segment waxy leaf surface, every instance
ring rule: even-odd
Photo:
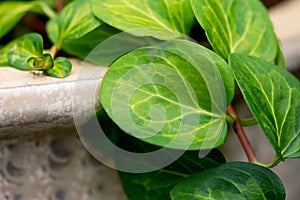
[[[189,34],[191,28],[194,20],[194,16],[190,4],[189,0],[149,0],[141,0],[137,1],[131,0],[91,0],[92,10],[97,17],[106,23],[123,31],[128,31],[136,29],[134,34],[140,36],[153,36],[162,39],[179,37],[181,34],[177,33]],[[152,31],[151,28],[155,28]]]
[[[65,51],[73,55],[79,56],[83,60],[87,58],[89,59],[87,61],[91,62],[95,64],[105,66],[101,63],[97,62],[94,61],[97,60],[99,56],[87,57],[92,51],[95,51],[95,47],[96,47],[104,41],[110,37],[120,32],[120,31],[111,27],[106,24],[101,24],[101,25],[92,31],[81,37],[76,39],[66,39],[63,41],[62,48]],[[110,48],[106,49],[109,50]]]
[[[191,4],[197,19],[205,31],[209,41],[216,53],[227,60],[230,53],[243,53],[262,58],[269,61],[273,61],[277,54],[277,48],[278,42],[273,30],[273,27],[267,12],[262,3],[258,0],[191,0]]]
[[[58,46],[58,49],[62,47],[64,40],[69,39],[76,39],[81,37],[100,26],[102,24],[91,12],[89,0],[75,0],[67,5],[59,15],[51,20],[47,24],[47,31],[48,35],[52,42]]]
[[[278,157],[282,159],[300,157],[300,83],[295,77],[285,70],[261,59],[239,54],[232,54],[230,57],[230,65],[234,73],[237,82],[248,105],[263,131],[275,149]]]
[[[199,151],[187,151],[177,160],[175,162],[164,168],[156,171],[145,173],[132,173],[118,172],[125,192],[129,200],[154,200],[152,199],[170,200],[170,190],[179,182],[183,179],[193,174],[198,173],[210,168],[219,166],[219,163],[224,163],[225,160],[221,152],[214,148],[209,154],[202,158],[199,158]]]
[[[230,70],[225,61],[214,53],[207,49],[197,44],[183,40],[172,40],[156,46],[143,48],[139,49],[127,54],[116,61],[105,75],[102,85],[100,98],[103,106],[110,117],[125,131],[147,142],[160,146],[182,149],[203,149],[212,148],[221,145],[224,141],[227,130],[227,125],[225,119],[226,108],[228,104],[232,99],[234,92],[234,80]]]
[[[221,164],[220,166],[206,170],[200,173],[189,177],[177,184],[171,191],[171,200],[206,200],[208,199],[213,200],[248,200],[252,199],[267,200],[285,200],[285,190],[283,184],[275,173],[268,169],[254,164],[238,162],[234,163],[229,163]]]
[[[179,156],[164,167],[162,167],[154,171],[139,173],[129,173],[121,171],[118,171],[124,190],[129,200],[152,200],[157,199],[170,200],[170,190],[181,180],[193,174],[201,172],[206,169],[218,166],[226,161],[224,157],[220,151],[216,149],[213,149],[209,151],[178,151],[180,152]],[[146,143],[127,134],[120,130],[112,120],[108,117],[103,108],[97,112],[98,122],[108,138],[117,146],[120,148],[130,152],[134,152],[142,154],[156,151],[162,148]],[[117,168],[127,162],[133,169],[143,161],[146,164],[145,160],[136,158],[137,159],[120,159],[119,153],[115,152],[110,157],[114,159]],[[150,159],[148,164],[152,163],[160,162],[166,157],[173,157],[176,150],[163,153],[159,153],[157,156]],[[114,147],[112,150],[117,148]]]

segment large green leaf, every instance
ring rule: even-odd
[[[102,24],[91,12],[89,0],[75,0],[67,5],[59,15],[55,18],[51,20],[47,23],[47,32],[49,37],[53,43],[57,45],[58,49],[62,47],[64,40],[69,39],[76,39],[81,37],[100,26]]]
[[[189,34],[191,28],[194,20],[192,9],[191,9],[189,0],[141,0],[137,1],[131,0],[91,0],[92,10],[97,17],[108,24],[123,31],[127,31],[135,29],[139,29],[132,33],[139,36],[153,36],[161,39],[172,38],[180,36],[177,32]],[[148,28],[157,28],[152,30]]]
[[[184,153],[180,158],[170,165],[162,169],[153,172],[145,173],[132,173],[118,172],[122,182],[124,190],[129,200],[170,200],[170,191],[178,182],[187,177],[193,174],[201,172],[206,169],[219,166],[219,163],[217,159],[221,158],[221,163],[225,162],[221,152],[214,148],[206,157],[199,159],[199,151],[189,151]]]
[[[288,72],[261,59],[239,54],[232,54],[230,57],[230,65],[235,75],[238,84],[248,105],[263,131],[275,149],[279,158],[289,158],[300,157],[300,84],[298,80]]]
[[[106,24],[102,24],[101,26],[81,38],[72,40],[66,40],[63,45],[63,49],[71,53],[73,53],[88,61],[97,65],[104,66],[108,66],[112,64],[115,60],[125,54],[138,48],[143,47],[149,46],[162,42],[158,40],[151,37],[138,37],[128,33],[120,31]]]
[[[76,39],[67,39],[63,41],[62,49],[68,53],[76,55],[85,60],[97,65],[104,66],[108,66],[115,60],[121,56],[133,50],[141,47],[150,46],[157,43],[159,43],[162,41],[149,37],[138,37],[131,34],[125,33],[108,25],[104,23],[99,27],[80,38]]]
[[[45,15],[51,19],[57,16],[56,12],[52,9],[51,5],[52,6],[50,2],[40,0],[38,1],[32,1],[33,6],[31,10],[30,11],[40,14],[41,14]]]
[[[165,167],[152,172],[142,173],[134,173],[118,172],[125,192],[129,200],[166,200],[170,199],[169,193],[172,187],[174,187],[180,180],[193,174],[201,172],[206,169],[217,166],[221,163],[227,162],[221,152],[216,149],[214,149],[209,152],[193,151],[188,151],[180,153],[181,156],[177,160]],[[101,108],[97,113],[99,123],[106,136],[118,147],[130,152],[134,152],[142,154],[159,150],[160,147],[146,143],[127,134],[118,128]],[[127,160],[121,156],[124,159],[115,159],[117,168],[125,162],[129,162],[128,164],[134,168],[136,163],[143,162],[143,159],[135,160],[139,158]],[[162,161],[167,154],[160,154],[156,158],[151,160],[152,164],[158,161]],[[100,145],[98,139],[94,138],[93,140]],[[118,152],[114,154],[117,158],[120,156]],[[173,152],[168,152],[167,155],[172,156]],[[87,134],[91,135],[90,130]],[[113,147],[112,151],[117,148]],[[202,158],[198,158],[200,154]]]
[[[83,36],[77,39],[65,39],[62,46],[62,49],[67,52],[71,54],[79,56],[82,59],[88,59],[88,61],[92,62],[95,64],[104,66],[104,64],[96,61],[100,59],[98,55],[87,57],[93,50],[95,54],[95,47],[96,47],[104,41],[114,35],[120,32],[120,31],[111,27],[106,24],[102,23],[99,27]],[[111,49],[111,45],[109,48],[105,49],[101,48],[103,50],[101,51],[109,50]]]
[[[11,43],[8,45],[11,46],[11,47],[8,53],[7,52],[7,57],[10,64],[12,66],[18,69],[27,70],[32,68],[27,64],[28,59],[32,57],[38,57],[43,56],[43,41],[42,36],[36,33],[31,33],[23,36],[15,40]]]
[[[124,130],[145,141],[156,145],[182,149],[201,149],[212,148],[221,145],[224,141],[226,135],[227,127],[225,119],[225,113],[228,102],[232,99],[234,88],[234,83],[233,76],[224,60],[209,50],[197,44],[183,40],[170,40],[170,41],[151,47],[138,49],[118,59],[110,68],[104,77],[101,89],[101,102],[110,117]],[[226,100],[226,92],[229,96]]]
[[[215,51],[227,61],[229,54],[234,52],[239,53],[244,53],[265,59],[269,61],[273,61],[277,54],[277,39],[274,33],[272,25],[267,12],[262,3],[258,0],[191,0],[191,4],[197,19],[206,32],[207,37]]]
[[[12,1],[14,2],[9,1],[7,2],[1,2],[0,5],[0,27],[1,25],[0,34],[0,38],[3,36],[13,28],[26,12],[32,8],[32,3],[26,2],[20,2]]]
[[[177,184],[171,191],[171,200],[206,200],[208,199],[213,200],[253,200],[285,200],[285,190],[283,185],[278,176],[268,169],[254,164],[239,162],[234,163],[227,163],[223,164],[218,167],[206,170],[198,174],[191,176]]]
[[[54,13],[52,9],[45,3],[41,1],[22,2],[20,1],[6,1],[0,3],[0,25],[1,29],[0,30],[0,38],[10,31],[28,11],[30,11],[37,12],[42,14],[44,13],[50,17],[54,17]]]

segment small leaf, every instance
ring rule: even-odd
[[[50,20],[47,24],[47,32],[51,41],[56,44],[60,49],[65,39],[76,39],[81,37],[100,26],[102,24],[91,12],[89,0],[75,0],[67,5],[59,15],[55,18]]]
[[[59,57],[54,60],[54,65],[52,69],[45,70],[44,73],[49,76],[57,78],[63,78],[69,75],[72,69],[72,65],[70,61],[66,58],[62,57]]]
[[[230,57],[230,64],[242,93],[254,116],[265,134],[275,149],[278,156],[282,159],[300,157],[300,84],[298,80],[287,71],[261,59],[240,54],[232,54]]]
[[[41,36],[39,34],[35,33],[31,33],[23,36],[15,40],[11,45],[12,46],[10,50],[7,54],[7,57],[10,64],[17,69],[28,70],[32,68],[27,64],[27,60],[31,57],[37,57],[42,56],[43,48],[43,40]]]
[[[108,114],[123,130],[144,141],[160,146],[183,149],[187,148],[191,150],[211,148],[221,145],[224,141],[226,135],[227,127],[225,116],[227,104],[231,101],[234,91],[234,82],[233,77],[225,61],[214,53],[207,49],[197,44],[183,40],[171,40],[156,46],[139,49],[127,54],[116,61],[105,75],[101,88],[101,92],[100,99],[103,106]],[[226,93],[230,96],[226,98]]]
[[[140,36],[153,36],[160,39],[168,39],[177,37],[181,35],[178,32],[188,35],[192,26],[194,20],[194,16],[190,4],[189,0],[149,0],[141,0],[137,1],[131,0],[92,0],[91,3],[93,12],[99,19],[112,26],[123,31],[127,31],[136,30],[131,33]],[[152,32],[151,28],[154,28]]]
[[[170,165],[164,168],[157,171],[146,173],[132,173],[118,172],[125,192],[129,200],[155,200],[153,199],[162,200],[170,200],[170,190],[179,182],[184,178],[188,177],[194,173],[198,173],[210,168],[219,166],[219,163],[214,159],[219,158],[225,162],[224,158],[221,152],[214,148],[206,157],[200,159],[198,156],[200,152],[196,151],[188,151],[183,154],[180,158]]]
[[[274,33],[272,24],[266,10],[261,2],[257,0],[249,0],[245,1],[237,0],[191,0],[191,4],[197,19],[206,32],[209,41],[216,53],[227,60],[230,53],[243,53],[262,58],[268,61],[273,61],[277,54],[277,39]]]
[[[50,69],[53,67],[53,63],[52,56],[49,54],[43,54],[43,56],[33,57],[32,57],[27,60],[27,64],[33,69],[42,71]]]
[[[283,185],[278,176],[268,169],[254,164],[239,162],[233,163],[226,163],[214,168],[206,170],[198,174],[190,176],[176,185],[171,191],[171,200],[185,200],[189,199],[198,200],[204,200],[208,199],[213,200],[244,200],[248,199],[259,200],[285,200],[285,190]]]

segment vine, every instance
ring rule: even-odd
[[[285,189],[279,177],[269,169],[283,160],[300,157],[299,115],[300,101],[300,82],[286,70],[284,57],[266,9],[259,0],[180,0],[176,1],[152,0],[76,0],[72,1],[54,0],[52,1],[4,1],[0,3],[0,38],[5,38],[21,21],[30,28],[29,32],[6,42],[0,50],[0,66],[9,66],[22,70],[42,71],[45,75],[57,78],[67,77],[71,73],[72,65],[68,58],[73,56],[100,66],[110,66],[101,83],[100,95],[101,109],[97,111],[98,121],[105,134],[115,146],[100,145],[105,139],[88,138],[89,134],[81,135],[83,143],[89,142],[89,150],[103,148],[103,152],[90,151],[96,157],[107,153],[113,158],[126,194],[130,200],[151,199],[167,200],[204,199],[285,199]],[[276,152],[275,160],[268,164],[262,164],[257,159],[243,127],[259,125]],[[218,149],[226,140],[229,126],[232,126],[250,162],[226,162],[224,155]],[[243,119],[238,116],[232,103],[237,88],[241,91],[247,105],[253,114],[253,118]],[[50,48],[45,50],[44,41]],[[68,55],[63,58],[57,55]]]

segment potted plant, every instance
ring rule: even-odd
[[[57,6],[58,12],[53,11],[51,4],[43,1],[17,2],[5,1],[0,4],[0,22],[1,26],[0,37],[5,36],[27,11],[35,12],[34,19],[47,25],[45,33],[29,33],[13,39],[0,49],[0,65],[5,66],[9,65],[18,69],[40,71],[46,75],[58,78],[65,78],[71,72],[72,66],[67,57],[72,55],[95,64],[110,67],[101,84],[100,99],[102,107],[97,113],[98,120],[105,134],[115,146],[102,145],[100,149],[114,159],[125,191],[129,199],[170,199],[174,200],[191,199],[285,199],[285,189],[279,177],[269,169],[286,159],[299,158],[300,154],[299,132],[300,82],[285,69],[285,61],[266,9],[260,1],[222,0],[135,1],[111,0],[76,0],[67,4],[64,8]],[[270,164],[262,164],[256,157],[243,127],[257,124],[260,126],[276,152],[274,159]],[[233,128],[250,162],[227,162],[218,148],[225,142],[229,127]],[[252,119],[243,119],[238,116],[232,103],[234,96],[240,91],[253,115]],[[83,142],[98,143],[102,142],[81,134]],[[41,27],[31,24],[36,30]],[[44,41],[53,45],[44,45]]]

